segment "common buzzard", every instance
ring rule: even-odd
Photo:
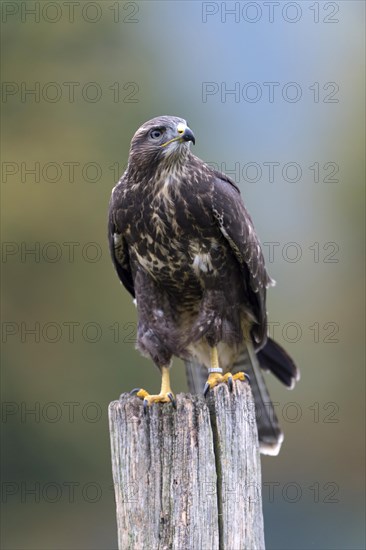
[[[229,177],[213,169],[189,151],[196,138],[184,119],[172,116],[161,116],[144,123],[132,138],[127,169],[113,190],[109,210],[109,243],[114,266],[121,281],[135,299],[138,313],[137,347],[145,355],[151,358],[162,374],[161,393],[152,396],[142,389],[136,394],[144,400],[144,408],[155,402],[175,402],[170,386],[169,371],[173,355],[185,360],[190,392],[206,392],[218,383],[227,382],[232,389],[233,379],[244,380],[248,373],[256,405],[258,431],[261,451],[270,454],[277,454],[283,437],[273,410],[260,368],[269,369],[289,388],[298,378],[298,371],[292,360],[280,346],[267,336],[266,288],[273,283],[266,270],[262,250],[251,219],[243,203],[238,187]],[[203,377],[208,380],[204,386]]]

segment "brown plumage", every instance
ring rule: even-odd
[[[190,143],[195,139],[184,119],[163,115],[142,125],[132,139],[127,169],[112,192],[109,216],[109,239],[111,254],[118,276],[127,289],[136,299],[138,315],[137,347],[161,369],[169,367],[173,355],[186,359],[191,390],[200,390],[203,366],[209,369],[212,365],[212,348],[217,349],[220,366],[225,372],[236,369],[235,365],[247,350],[249,360],[245,370],[251,370],[252,384],[264,385],[258,366],[256,352],[261,351],[265,367],[273,370],[289,387],[298,376],[295,365],[283,350],[267,337],[266,289],[272,282],[266,270],[262,251],[251,219],[243,203],[237,186],[226,176],[213,170],[190,152]],[[274,417],[262,425],[265,414],[259,410],[259,436],[268,452],[279,444],[282,436]],[[262,399],[269,406],[268,394],[262,395]],[[192,369],[198,370],[192,376]]]

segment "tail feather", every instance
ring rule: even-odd
[[[205,384],[207,380],[208,374],[207,368],[194,359],[193,358],[184,361],[186,371],[186,375],[189,392],[193,394],[202,394],[204,389]]]
[[[232,373],[243,371],[247,373],[250,379],[250,384],[255,404],[256,418],[260,451],[263,454],[276,456],[278,454],[283,440],[283,434],[280,428],[276,414],[262,374],[259,362],[252,343],[248,343],[247,348],[239,357],[231,369]]]
[[[261,368],[265,370],[269,370],[283,383],[287,386],[292,389],[300,377],[299,371],[291,358],[283,348],[269,337],[265,346],[257,354],[257,355]]]
[[[271,455],[278,455],[283,439],[283,434],[280,428],[268,390],[261,369],[269,370],[288,387],[292,388],[300,376],[299,372],[292,359],[279,344],[268,338],[266,346],[256,353],[251,342],[247,344],[246,348],[240,355],[230,370],[234,374],[240,371],[244,371],[249,375],[252,392],[255,403],[256,417],[260,449],[261,453]],[[188,386],[191,393],[198,394],[202,393],[207,377],[207,369],[197,361],[191,359],[185,363]]]

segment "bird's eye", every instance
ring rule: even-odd
[[[162,135],[162,131],[158,129],[155,129],[150,132],[150,137],[153,139],[157,139],[161,137]]]

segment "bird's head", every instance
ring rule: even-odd
[[[172,116],[160,116],[145,122],[137,131],[133,137],[131,142],[129,163],[144,170],[154,168],[158,165],[165,168],[173,167],[178,165],[184,163],[189,154],[190,142],[195,143],[195,138],[193,133],[184,119]]]

